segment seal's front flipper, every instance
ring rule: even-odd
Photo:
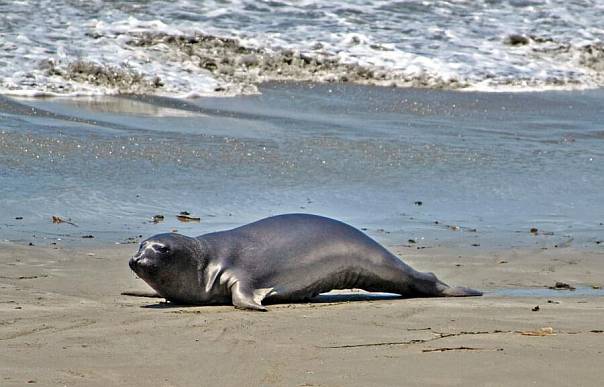
[[[235,283],[231,288],[232,304],[237,308],[254,310],[261,311],[267,311],[269,310],[260,303],[263,297],[258,299],[260,297],[254,297],[254,292],[250,290],[245,287],[240,285],[240,283]]]

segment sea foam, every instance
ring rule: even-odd
[[[598,88],[604,86],[604,30],[599,26],[604,17],[604,5],[597,1],[575,4],[562,1],[527,1],[425,2],[419,1],[393,2],[377,0],[321,2],[317,0],[259,2],[248,0],[202,3],[179,0],[171,2],[77,3],[59,0],[26,2],[0,6],[0,92],[4,94],[35,96],[121,94],[149,94],[178,97],[257,93],[257,84],[266,81],[348,82],[389,86],[494,91],[513,91]]]

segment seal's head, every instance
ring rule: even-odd
[[[198,274],[199,267],[204,265],[204,258],[201,245],[197,239],[174,233],[156,235],[142,242],[138,251],[129,261],[129,265],[132,270],[163,297],[169,300],[177,302],[184,302],[184,300],[193,300],[198,297],[199,289],[191,284],[199,284]]]

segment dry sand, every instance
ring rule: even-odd
[[[32,384],[39,385],[271,385],[314,386],[420,385],[600,385],[604,377],[604,297],[565,297],[567,290],[550,297],[503,297],[490,294],[477,298],[453,299],[394,299],[285,305],[271,305],[268,313],[240,311],[229,306],[209,307],[171,307],[156,299],[120,296],[121,290],[146,289],[146,285],[131,273],[126,262],[136,246],[122,245],[109,248],[34,247],[3,243],[0,247],[0,386]],[[562,281],[578,286],[604,285],[604,252],[567,249],[486,251],[473,250],[392,248],[419,270],[433,271],[446,282],[484,289],[542,287]],[[554,334],[534,337],[520,333],[552,326]]]

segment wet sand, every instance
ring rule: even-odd
[[[433,271],[446,282],[486,290],[485,297],[457,299],[378,299],[355,301],[363,296],[333,297],[311,304],[271,305],[268,313],[240,311],[229,306],[207,307],[183,307],[160,303],[159,299],[122,296],[120,292],[148,288],[131,273],[126,262],[136,245],[118,245],[107,248],[50,246],[27,246],[3,242],[0,246],[0,385],[7,386],[28,384],[52,385],[271,385],[314,386],[419,385],[598,385],[604,377],[604,342],[604,296],[573,296],[569,290],[560,290],[547,297],[501,297],[494,289],[544,288],[560,280],[582,289],[604,285],[604,252],[568,248],[504,250],[437,248],[420,250],[397,246],[390,248],[419,270]],[[521,333],[552,327],[553,334],[532,337]]]
[[[78,244],[85,235],[94,235],[94,241],[111,244],[176,229],[190,236],[235,227],[267,216],[292,212],[316,213],[342,220],[392,244],[414,239],[418,245],[429,246],[507,248],[511,246],[542,247],[571,243],[575,247],[599,249],[604,229],[604,155],[602,151],[604,91],[528,93],[481,93],[371,87],[347,84],[273,83],[261,86],[262,95],[181,100],[148,96],[111,96],[87,98],[15,99],[0,96],[0,240],[39,245],[50,242]],[[182,223],[175,218],[183,210],[201,218],[201,222]],[[50,220],[55,215],[71,220],[80,227],[53,224]],[[150,220],[157,214],[165,215],[165,222],[155,223]]]

